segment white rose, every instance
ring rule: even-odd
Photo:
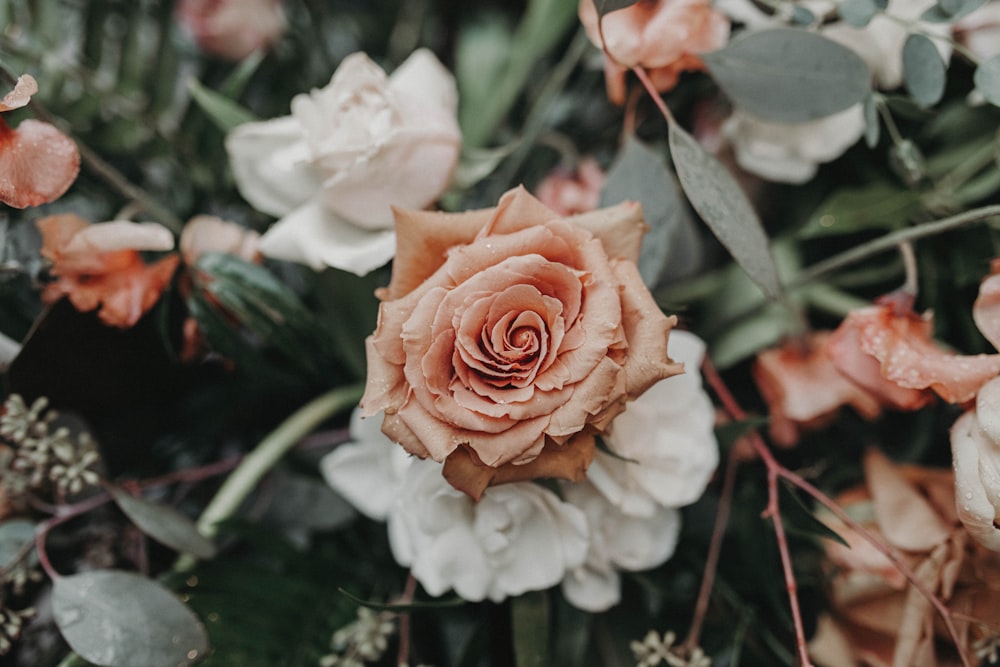
[[[569,571],[562,582],[562,591],[569,602],[580,609],[592,612],[604,611],[620,601],[620,584],[619,569],[634,571],[645,570],[660,565],[674,554],[681,523],[678,509],[659,507],[652,515],[639,517],[625,514],[613,505],[592,485],[586,482],[565,484],[561,487],[566,500],[582,510],[587,517],[590,533],[590,544],[584,564]]]
[[[583,565],[588,549],[587,519],[580,509],[560,500],[554,493],[532,482],[517,482],[488,488],[478,503],[454,488],[442,477],[440,464],[430,460],[413,460],[388,519],[390,542],[396,561],[411,568],[412,573],[430,595],[438,596],[453,588],[464,600],[480,601],[486,598],[497,601],[529,591],[546,589],[560,582],[569,571]]]
[[[329,265],[362,275],[392,259],[395,248],[392,206],[417,210],[433,203],[448,186],[460,153],[461,135],[456,121],[457,95],[454,78],[427,49],[417,50],[389,77],[362,52],[346,57],[325,88],[293,98],[290,116],[238,126],[227,136],[226,143],[236,183],[242,195],[257,209],[281,218],[259,242],[263,255],[303,263],[319,271]]]
[[[982,544],[993,551],[1000,551],[1000,530],[997,526],[1000,519],[1000,378],[996,378],[984,385],[977,395],[975,410],[968,411],[957,420],[951,431],[951,442],[955,475],[956,508],[958,516],[969,533]]]
[[[608,447],[616,456],[598,451],[587,473],[588,478],[613,505],[632,516],[651,517],[659,513],[659,507],[678,507],[692,503],[701,496],[718,463],[718,445],[714,435],[714,408],[702,385],[699,369],[705,350],[705,343],[691,333],[675,330],[670,333],[668,352],[672,359],[684,363],[686,372],[660,381],[635,400],[612,423],[606,440]]]

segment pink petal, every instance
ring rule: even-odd
[[[72,184],[78,175],[80,158],[75,143],[53,126],[44,122],[28,119],[12,131],[1,119],[0,136],[0,200],[16,209],[37,206],[58,199]]]
[[[29,74],[24,74],[18,78],[13,90],[5,96],[0,102],[0,112],[13,110],[26,106],[33,95],[37,93],[38,89],[38,85],[35,79]]]

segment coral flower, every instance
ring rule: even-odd
[[[24,120],[13,130],[0,116],[0,200],[12,207],[21,208],[36,206],[53,201],[63,195],[78,176],[80,157],[75,143],[51,124],[31,119]],[[18,80],[15,88],[0,101],[0,112],[13,110],[25,106],[38,89],[37,82],[29,75],[23,75]]]
[[[601,22],[593,0],[580,0],[579,17],[591,41],[596,45],[605,49],[605,76],[609,98],[618,105],[625,102],[625,76],[628,69],[637,65],[645,68],[658,91],[667,91],[676,85],[681,72],[706,69],[698,54],[720,49],[728,41],[730,24],[726,16],[715,10],[708,0],[642,0],[626,8],[608,13]]]
[[[48,304],[66,295],[79,311],[91,311],[99,308],[98,315],[105,324],[122,328],[131,327],[154,305],[171,279],[180,259],[175,253],[147,266],[139,251],[164,251],[173,249],[174,241],[170,231],[156,223],[138,223],[119,221],[92,224],[72,213],[41,218],[36,223],[43,237],[42,256],[52,262],[51,274],[57,279],[45,288],[42,297]]]

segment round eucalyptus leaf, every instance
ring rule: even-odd
[[[927,22],[938,23],[953,22],[969,14],[983,5],[988,0],[939,0],[938,3],[928,9],[921,14],[920,19]]]
[[[828,116],[848,108],[864,100],[871,92],[871,73],[865,62],[851,50],[827,38],[810,31],[794,28],[778,28],[751,33],[733,41],[723,49],[702,55],[711,75],[736,106],[750,114],[767,121],[792,123],[809,121]]]
[[[865,27],[880,10],[874,0],[843,0],[838,7],[838,12],[845,23],[858,28]]]
[[[784,297],[767,236],[759,219],[746,196],[730,174],[715,158],[704,151],[697,141],[675,123],[669,123],[668,134],[672,157],[682,188],[694,208],[739,265],[768,298],[779,301]]]
[[[201,559],[209,559],[215,556],[217,548],[211,540],[200,533],[192,520],[172,508],[128,493],[117,487],[111,486],[109,490],[115,502],[126,516],[143,532],[162,544],[183,553],[189,553]]]
[[[99,570],[58,578],[53,581],[52,604],[55,621],[64,637],[74,651],[90,662],[103,667],[181,667],[193,664],[206,655],[209,647],[207,633],[198,618],[171,592],[156,582],[138,575],[121,571]]]
[[[994,105],[1000,106],[1000,54],[981,63],[977,68],[974,75],[974,81],[976,89],[982,94],[987,101]]]
[[[913,100],[921,107],[930,107],[937,103],[943,95],[947,76],[947,68],[940,54],[932,41],[926,36],[914,33],[907,38],[903,48],[903,75],[905,84]]]

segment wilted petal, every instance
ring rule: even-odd
[[[994,551],[1000,551],[1000,529],[997,524],[997,511],[1000,500],[996,494],[998,467],[997,461],[1000,457],[1000,448],[983,434],[975,412],[969,411],[957,420],[951,431],[951,443],[955,474],[955,498],[959,518],[970,534],[981,544]]]
[[[909,551],[928,551],[946,541],[951,531],[934,509],[918,491],[904,479],[892,462],[876,449],[871,448],[865,453],[864,464],[867,485],[872,495],[876,519],[882,533],[890,543],[901,549]]]
[[[186,264],[193,265],[202,254],[213,252],[230,254],[248,261],[257,261],[261,257],[258,249],[259,233],[215,216],[199,215],[189,220],[182,231],[179,244],[182,256]]]
[[[293,211],[273,225],[259,240],[259,251],[268,257],[305,264],[318,271],[330,266],[360,275],[364,275],[388,262],[395,252],[395,233],[389,230],[370,231],[354,225],[330,212],[315,199]]]
[[[0,101],[0,112],[8,111],[21,108],[27,105],[31,97],[38,92],[38,85],[36,80],[29,74],[23,74],[17,80],[14,89],[6,95]]]
[[[66,192],[78,176],[80,159],[76,144],[51,124],[31,119],[22,121],[13,131],[0,118],[0,201],[16,208],[36,206],[53,201]]]
[[[87,225],[74,234],[61,249],[62,254],[83,253],[99,253],[126,250],[153,251],[168,251],[174,248],[174,238],[171,232],[160,224],[151,222],[138,223],[121,220],[116,220],[97,224]]]

